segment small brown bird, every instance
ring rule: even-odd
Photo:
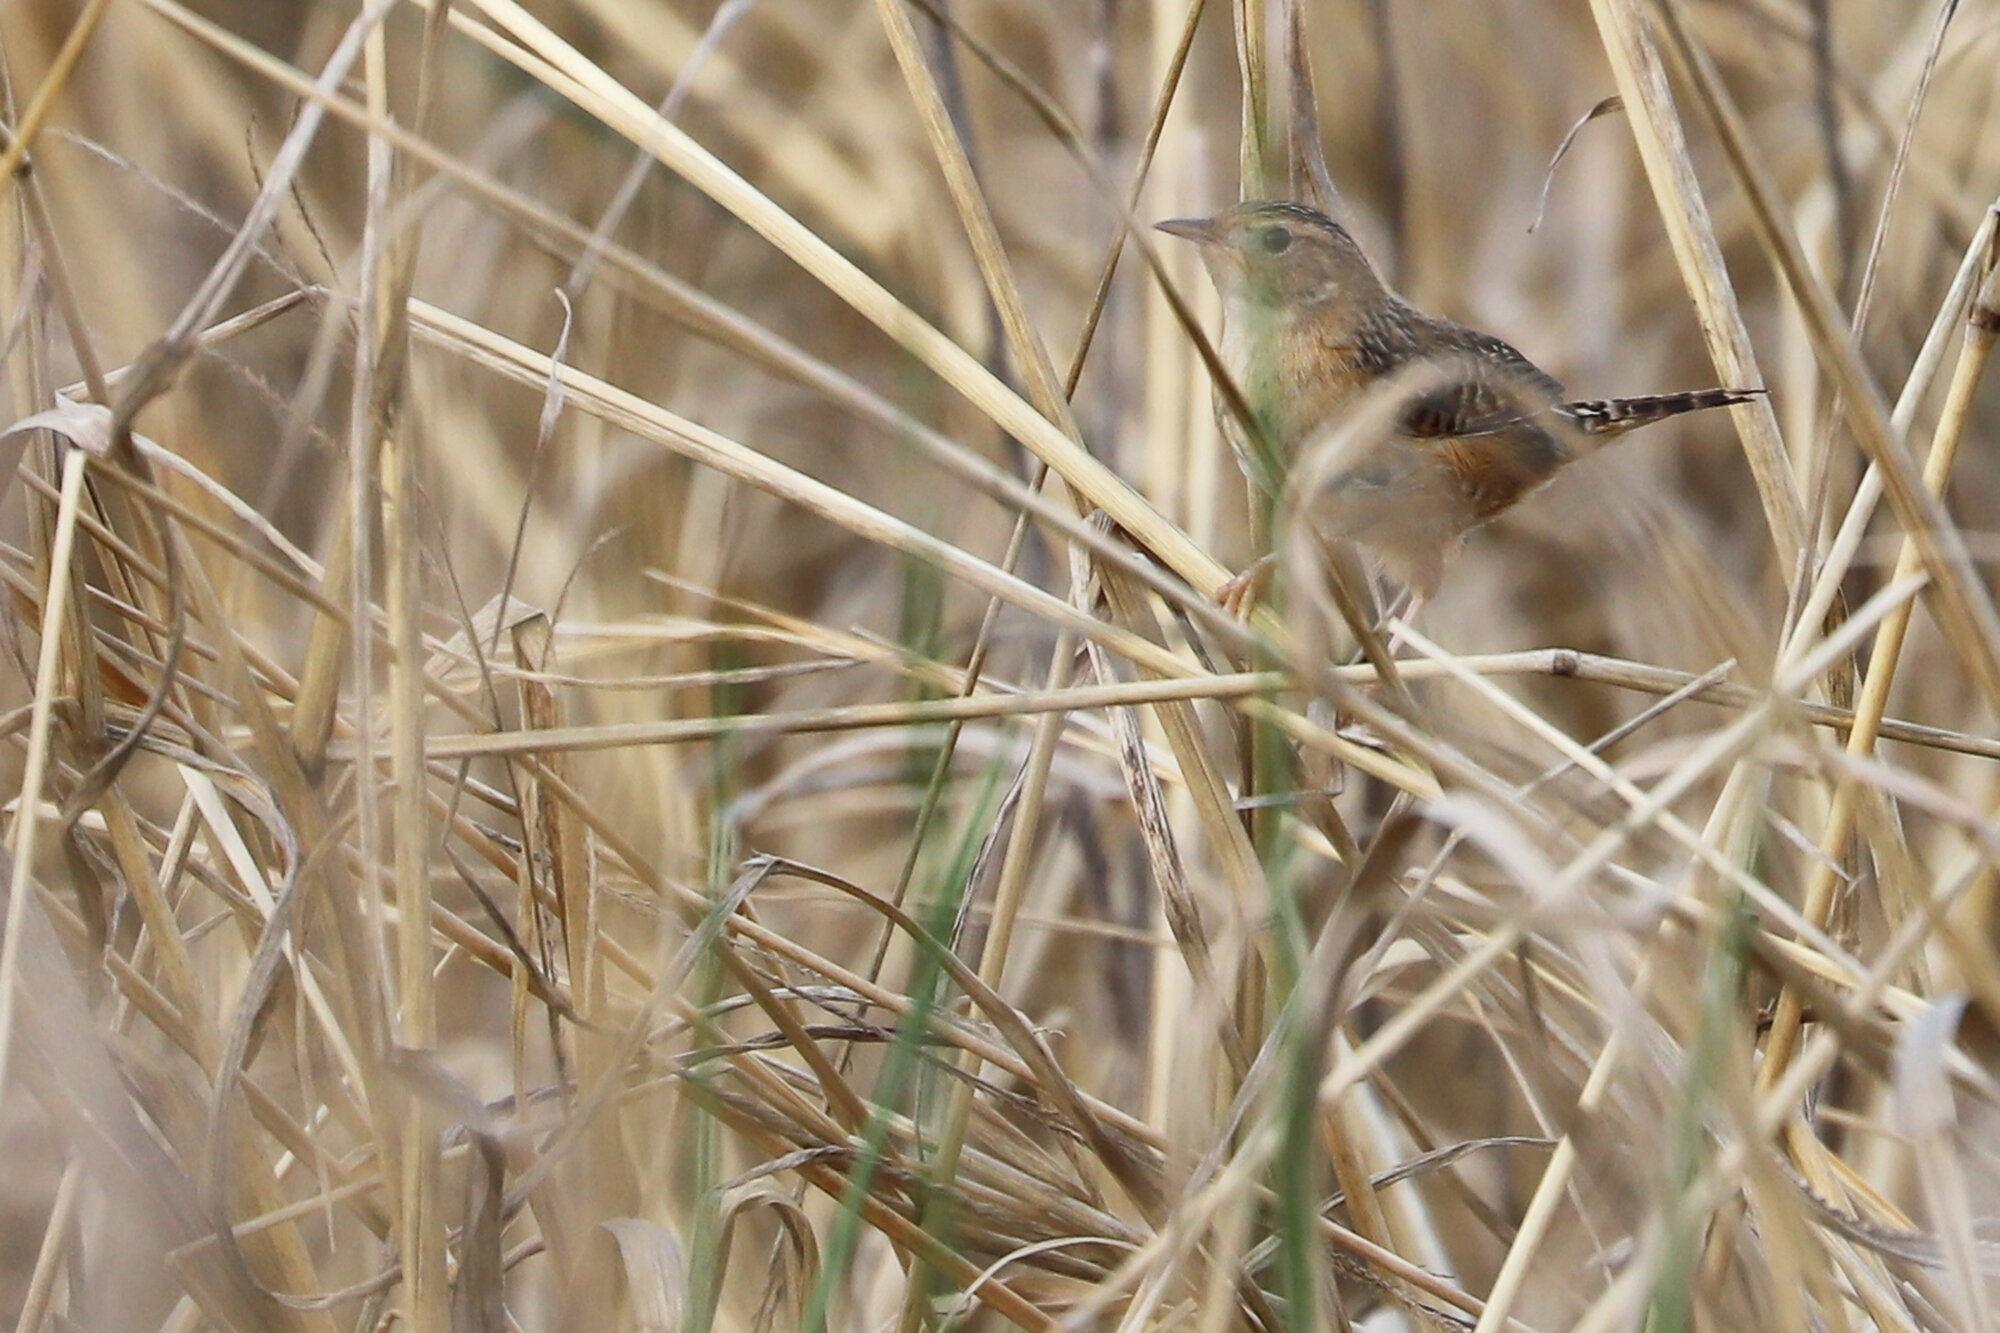
[[[1613,400],[1566,401],[1561,385],[1509,344],[1484,332],[1420,312],[1387,288],[1347,230],[1325,214],[1298,203],[1253,200],[1206,219],[1162,221],[1158,229],[1195,242],[1224,303],[1220,357],[1258,424],[1261,443],[1218,403],[1224,431],[1251,481],[1276,496],[1291,462],[1373,386],[1421,365],[1391,435],[1363,451],[1312,505],[1328,532],[1369,550],[1420,602],[1433,596],[1447,562],[1468,534],[1550,480],[1563,466],[1616,436],[1671,416],[1748,401],[1763,389],[1719,389]]]

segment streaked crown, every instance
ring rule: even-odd
[[[1160,230],[1196,242],[1211,276],[1226,303],[1246,301],[1261,305],[1314,306],[1329,302],[1369,303],[1384,298],[1385,288],[1350,233],[1326,214],[1303,204],[1281,201],[1248,201],[1205,219],[1172,220],[1156,224]]]

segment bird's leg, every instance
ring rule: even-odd
[[[1389,632],[1390,622],[1402,615],[1409,606],[1416,602],[1414,591],[1405,587],[1392,599],[1384,599],[1382,612],[1372,628],[1379,637]]]
[[[1383,608],[1372,626],[1374,634],[1382,639],[1389,655],[1394,657],[1402,645],[1400,626],[1414,623],[1414,619],[1427,600],[1415,585],[1405,585],[1391,597],[1387,589],[1378,584],[1378,603]]]
[[[1430,538],[1411,539],[1383,551],[1385,572],[1402,583],[1403,591],[1378,626],[1378,634],[1393,618],[1403,625],[1414,627],[1418,615],[1434,596],[1441,582],[1444,568],[1463,539],[1463,533],[1456,533],[1442,543]],[[1404,642],[1399,630],[1390,634],[1387,644],[1388,653],[1393,657]]]
[[[1223,610],[1238,619],[1247,619],[1262,589],[1268,582],[1275,567],[1276,555],[1272,543],[1271,500],[1254,485],[1247,490],[1250,549],[1258,553],[1255,559],[1240,572],[1222,584],[1215,592],[1214,599]]]

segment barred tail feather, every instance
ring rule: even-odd
[[[1716,389],[1605,400],[1576,401],[1563,404],[1557,410],[1587,436],[1613,436],[1681,414],[1744,403],[1764,394],[1764,389]]]

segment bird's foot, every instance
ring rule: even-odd
[[[1254,607],[1264,584],[1268,582],[1274,567],[1275,555],[1266,554],[1220,585],[1214,595],[1214,600],[1226,612],[1237,619],[1247,619]]]

